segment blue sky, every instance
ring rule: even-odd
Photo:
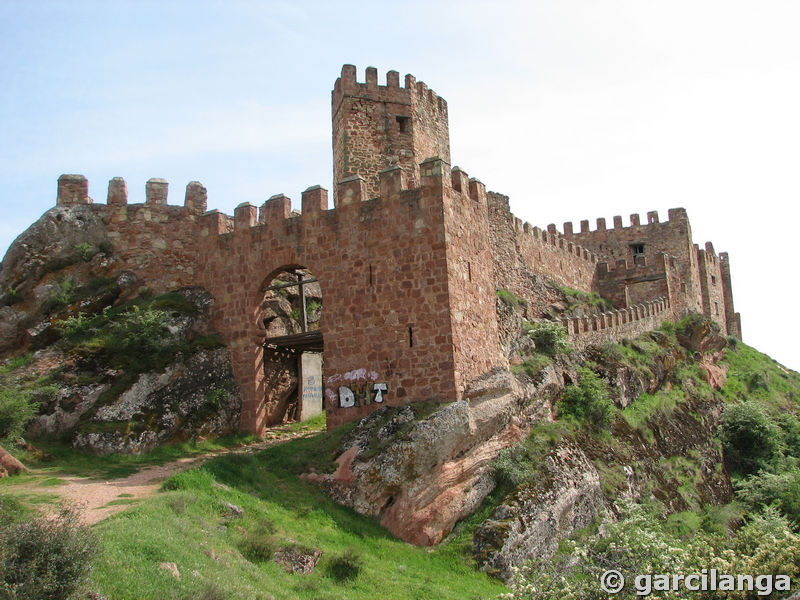
[[[84,173],[90,180],[90,196],[103,203],[109,178],[125,177],[131,202],[142,202],[146,179],[160,176],[170,181],[170,202],[181,203],[186,182],[199,179],[209,190],[209,206],[230,213],[242,201],[260,204],[272,194],[285,193],[298,202],[302,190],[317,183],[331,189],[330,91],[343,63],[356,64],[362,81],[366,65],[413,74],[449,101],[452,161],[486,183],[489,189],[510,195],[514,213],[537,226],[589,219],[657,210],[665,220],[668,207],[687,208],[698,244],[713,240],[716,250],[730,252],[737,309],[742,313],[745,340],[791,367],[800,368],[796,347],[800,326],[793,312],[798,290],[794,264],[800,193],[800,38],[796,34],[800,7],[795,1],[581,1],[360,3],[354,2],[22,2],[6,0],[0,3],[0,53],[0,246],[4,247],[54,203],[57,177],[62,173]]]

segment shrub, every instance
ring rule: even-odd
[[[724,410],[718,431],[718,435],[723,447],[725,461],[731,470],[745,475],[754,473],[768,466],[770,462],[781,454],[782,444],[782,432],[758,402],[748,401],[737,405],[728,405]]]
[[[268,561],[272,558],[278,547],[278,541],[273,534],[275,533],[275,527],[273,523],[267,519],[263,519],[253,528],[245,533],[239,543],[239,549],[243,556],[248,560],[255,563]]]
[[[0,445],[12,444],[23,435],[26,425],[35,416],[38,406],[32,399],[29,392],[13,386],[2,386],[0,390]]]
[[[607,386],[604,380],[588,368],[583,367],[578,370],[579,376],[579,381],[578,385],[571,384],[567,385],[561,399],[558,403],[559,415],[571,417],[580,422],[585,422],[601,428],[605,427],[611,422],[614,412],[614,405],[610,398]]]
[[[103,240],[98,244],[98,248],[99,252],[106,256],[111,256],[113,251],[113,247],[111,243],[107,240]]]
[[[49,297],[45,302],[44,307],[45,312],[60,308],[69,304],[77,298],[75,282],[72,276],[67,276],[56,282],[52,291]]]
[[[90,564],[97,551],[96,537],[89,528],[80,524],[75,508],[63,505],[56,516],[40,516],[27,521],[6,526],[0,529],[0,580],[3,597],[25,600],[39,600],[43,599],[62,600],[70,597],[80,589],[91,568]]]
[[[20,300],[19,291],[11,285],[1,297],[0,295],[0,305],[5,306],[10,306]]]
[[[492,463],[495,479],[499,485],[504,485],[515,488],[528,481],[532,475],[534,470],[534,465],[530,455],[526,452],[526,448],[524,442],[506,448],[501,451]]]
[[[787,517],[796,523],[800,523],[800,468],[796,467],[781,473],[761,472],[745,479],[737,484],[737,496],[751,511],[758,511],[761,507],[772,505],[776,507]]]
[[[530,324],[530,328],[526,333],[535,343],[537,351],[551,357],[556,355],[570,352],[571,348],[567,340],[567,332],[565,327],[553,321],[542,321]]]
[[[326,571],[331,578],[340,583],[350,581],[356,579],[363,567],[363,561],[361,556],[356,550],[351,548],[340,554],[333,557],[328,561]]]
[[[88,262],[98,251],[93,245],[85,242],[84,243],[78,244],[75,248],[79,256],[84,262]]]

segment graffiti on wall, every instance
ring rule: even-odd
[[[330,404],[337,404],[341,408],[346,408],[369,405],[374,403],[379,404],[383,403],[388,392],[388,385],[383,382],[377,382],[378,374],[374,371],[368,371],[363,368],[347,372],[342,375],[334,375],[328,378],[325,392]]]

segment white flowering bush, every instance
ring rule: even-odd
[[[716,569],[720,574],[788,575],[794,583],[793,592],[800,581],[800,536],[792,530],[789,522],[775,510],[769,508],[754,516],[732,536],[715,536],[699,533],[689,540],[678,539],[666,530],[658,516],[639,505],[628,504],[618,522],[606,520],[596,533],[579,542],[565,542],[554,560],[539,560],[515,570],[511,593],[502,596],[508,600],[604,600],[611,597],[600,585],[601,575],[610,570],[619,571],[625,578],[626,586],[612,598],[624,599],[641,598],[634,583],[636,576],[670,574],[686,576]],[[681,585],[677,592],[653,590],[647,597],[651,600],[680,600],[684,599],[735,600],[788,597],[789,593],[781,591],[759,596],[756,591],[688,591]]]

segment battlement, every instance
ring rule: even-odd
[[[647,228],[649,226],[669,223],[673,224],[689,222],[685,208],[674,208],[668,210],[668,220],[664,222],[659,221],[659,215],[657,211],[651,211],[646,213],[646,222],[642,223],[639,213],[631,214],[629,218],[629,226],[623,226],[623,219],[621,215],[614,216],[612,220],[613,226],[609,228],[607,225],[606,219],[601,217],[596,219],[596,229],[590,230],[590,220],[582,220],[580,223],[580,232],[574,230],[573,222],[565,222],[563,225],[563,232],[566,237],[570,237],[599,232],[615,231]]]
[[[86,177],[82,175],[61,175],[58,180],[57,197],[56,205],[93,204],[92,199],[88,196],[89,183]],[[192,181],[187,184],[185,193],[183,206],[194,213],[201,214],[207,211],[207,190],[200,182]],[[167,200],[168,194],[168,182],[159,178],[151,178],[145,184],[145,206],[168,206]],[[120,177],[114,177],[108,182],[107,205],[112,206],[128,206],[128,192],[127,185],[124,179]]]
[[[347,64],[342,67],[341,76],[336,80],[332,94],[332,106],[334,114],[339,110],[344,97],[349,96],[363,97],[379,101],[402,105],[423,104],[431,111],[443,118],[447,119],[447,102],[433,91],[423,81],[417,81],[413,75],[407,74],[404,79],[404,86],[400,87],[400,80],[398,71],[391,70],[386,73],[386,85],[379,85],[377,69],[373,67],[367,67],[365,71],[365,82],[360,84],[357,80],[357,70],[355,66]]]
[[[694,247],[699,259],[704,261],[713,265],[719,265],[722,254],[725,254],[727,259],[727,253],[722,253],[718,256],[714,250],[713,244],[710,241],[705,243],[704,248],[700,250],[699,245],[695,244]]]

